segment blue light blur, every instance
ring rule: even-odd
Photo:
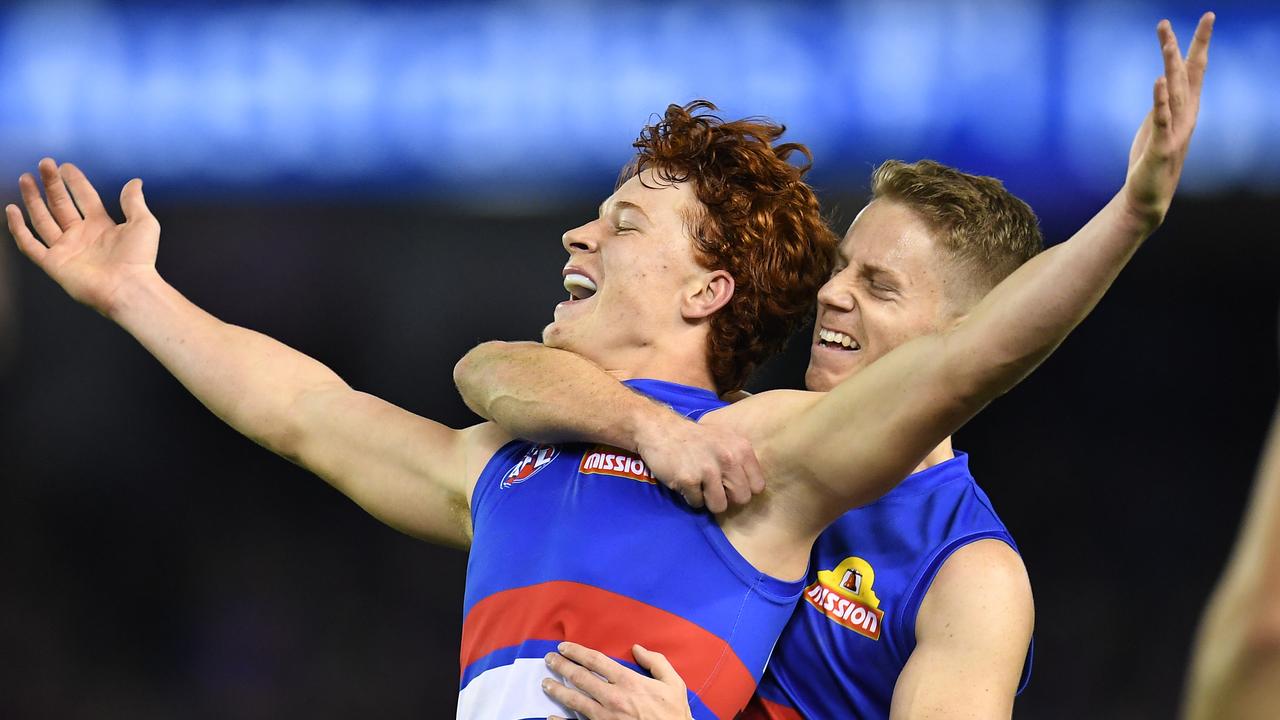
[[[1160,17],[1171,17],[1185,49],[1201,7],[1184,3],[913,2],[709,3],[466,3],[126,5],[41,0],[0,9],[0,172],[14,178],[44,154],[75,160],[100,177],[142,176],[167,192],[287,196],[344,193],[534,202],[606,194],[640,127],[668,104],[705,96],[722,106],[724,116],[765,115],[781,121],[816,152],[815,184],[837,190],[861,187],[872,165],[886,157],[929,157],[1000,177],[1028,198],[1063,201],[1110,192],[1119,185],[1133,132],[1151,102],[1151,84],[1162,68],[1153,26]],[[1280,9],[1235,4],[1213,7],[1219,15],[1201,121],[1188,165],[1186,191],[1280,190]]]

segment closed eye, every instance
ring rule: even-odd
[[[872,293],[876,296],[882,299],[888,299],[897,294],[896,288],[873,281],[869,281],[868,285]]]

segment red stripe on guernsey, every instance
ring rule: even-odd
[[[730,719],[744,706],[757,685],[752,674],[723,639],[684,618],[645,603],[594,586],[566,581],[553,581],[495,593],[474,604],[463,623],[461,662],[462,673],[474,662],[498,650],[530,640],[570,640],[616,658],[632,661],[631,646],[636,643],[665,654],[689,687],[716,716]]]
[[[756,694],[752,698],[746,709],[738,716],[736,720],[806,720],[796,710],[770,701]]]

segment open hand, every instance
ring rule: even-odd
[[[1153,107],[1138,130],[1131,148],[1125,191],[1130,210],[1152,231],[1163,221],[1177,186],[1197,118],[1215,15],[1210,12],[1202,15],[1185,60],[1181,55],[1176,37],[1168,20],[1162,20],[1157,27],[1164,63],[1165,74],[1155,81]]]
[[[38,169],[46,193],[43,199],[36,179],[26,172],[18,179],[22,196],[38,238],[28,228],[18,207],[10,204],[5,208],[8,227],[20,250],[74,298],[106,315],[110,314],[119,291],[124,284],[142,275],[154,273],[161,226],[145,205],[141,180],[135,179],[124,185],[120,200],[127,222],[118,225],[108,214],[96,191],[82,172],[69,162],[58,166],[50,157],[40,161]]]
[[[574,643],[564,642],[559,645],[559,652],[547,654],[546,661],[551,670],[573,686],[550,679],[543,680],[543,691],[567,708],[593,720],[690,720],[692,716],[684,682],[665,656],[636,645],[632,645],[632,653],[639,665],[649,671],[652,677],[642,675],[601,653]],[[549,720],[565,720],[554,716]]]

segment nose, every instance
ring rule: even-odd
[[[856,302],[848,284],[843,281],[843,272],[834,275],[819,289],[817,297],[820,305],[844,312],[850,312],[856,308]]]
[[[565,232],[562,236],[562,245],[566,251],[572,254],[576,252],[584,252],[588,253],[595,252],[598,246],[590,231],[591,222]]]

